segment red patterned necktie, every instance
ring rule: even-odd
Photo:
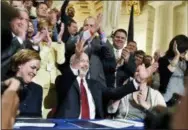
[[[81,119],[90,119],[89,108],[88,100],[86,90],[83,83],[83,79],[81,79],[80,87],[81,91],[80,95],[81,97]]]

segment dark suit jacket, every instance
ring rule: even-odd
[[[74,75],[69,66],[66,70],[61,76],[58,76],[55,82],[57,93],[58,104],[56,113],[55,114],[55,118],[78,118],[80,113],[80,91],[78,83],[76,79],[77,76]],[[87,80],[88,88],[90,89],[94,102],[96,109],[96,114],[95,118],[104,118],[104,107],[110,99],[116,100],[121,98],[126,95],[135,91],[136,91],[134,86],[132,82],[128,82],[128,84],[122,87],[119,87],[115,89],[108,88],[104,86],[99,82],[91,79],[92,80]]]
[[[41,117],[41,112],[42,114],[41,110],[42,104],[42,97],[43,93],[42,88],[41,86],[33,82],[30,83],[26,86],[20,86],[21,90],[19,90],[18,94],[20,101],[20,103],[19,108],[20,112],[19,116],[30,117]],[[7,88],[6,86],[1,86],[1,96]]]
[[[106,79],[106,83],[108,87],[114,87],[115,79],[116,81],[117,86],[119,86],[123,85],[123,82],[130,77],[133,77],[136,70],[135,58],[134,55],[130,55],[130,57],[128,63],[125,63],[120,67],[116,70],[116,65],[117,65],[114,52],[113,49],[113,45],[112,45],[108,43],[107,44],[105,48],[104,46],[101,50],[103,55],[100,56],[102,56],[101,58],[104,70],[105,77]],[[115,76],[115,72],[117,72],[116,75],[116,79]]]
[[[42,115],[41,106],[42,108],[42,97],[43,93],[42,88],[41,86],[35,83],[31,82],[32,83],[29,83],[27,87],[26,86],[22,93],[24,93],[23,99],[20,100],[22,100],[19,107],[20,112],[19,116],[30,117],[41,117]]]
[[[161,93],[165,93],[166,91],[167,86],[171,76],[172,76],[173,73],[168,69],[168,66],[170,63],[168,58],[164,56],[165,57],[161,57],[158,62],[159,64],[159,68],[158,69],[160,77],[160,85],[159,90]]]
[[[27,48],[28,49],[35,50],[31,47],[33,46],[27,41],[23,41],[25,42],[21,45],[16,37],[13,38],[11,34],[9,37],[10,38],[6,37],[8,38],[6,39],[11,39],[11,43],[6,43],[10,46],[8,46],[2,50],[1,55],[1,72],[2,80],[4,80],[8,78],[7,75],[7,74],[10,69],[10,65],[11,59],[14,54],[21,49]]]

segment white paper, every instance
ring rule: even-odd
[[[29,123],[21,122],[17,122],[14,124],[14,128],[21,127],[54,127],[55,125],[55,123]]]
[[[102,125],[109,127],[116,128],[124,128],[132,126],[134,126],[134,124],[132,123],[127,123],[114,120],[113,120],[103,119],[105,120],[95,121],[89,121],[89,122],[97,124]]]
[[[144,123],[130,120],[122,119],[114,119],[117,121],[128,123],[133,123],[135,127],[144,127]]]

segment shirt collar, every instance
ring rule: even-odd
[[[12,31],[12,34],[13,38],[16,36]]]
[[[81,77],[79,76],[77,76],[77,80],[80,87],[81,80]],[[86,83],[86,78],[84,76],[83,80],[83,83]]]

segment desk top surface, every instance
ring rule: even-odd
[[[13,128],[16,130],[47,130],[45,129],[49,130],[66,129],[66,130],[69,129],[67,130],[76,129],[106,129],[104,130],[113,129],[137,129],[141,130],[145,129],[142,127],[138,127],[132,126],[134,125],[124,128],[114,128],[107,126],[102,125],[100,124],[96,124],[90,121],[104,121],[102,120],[86,120],[70,119],[45,119],[47,120],[42,119],[44,121],[48,121],[56,124],[55,127],[51,128],[39,127],[27,127]],[[26,121],[30,119],[18,119],[18,120],[22,120],[27,123],[28,122]],[[41,119],[33,119],[37,122]],[[110,121],[115,121],[113,120],[107,120]],[[142,121],[138,121],[141,122],[142,124]]]

